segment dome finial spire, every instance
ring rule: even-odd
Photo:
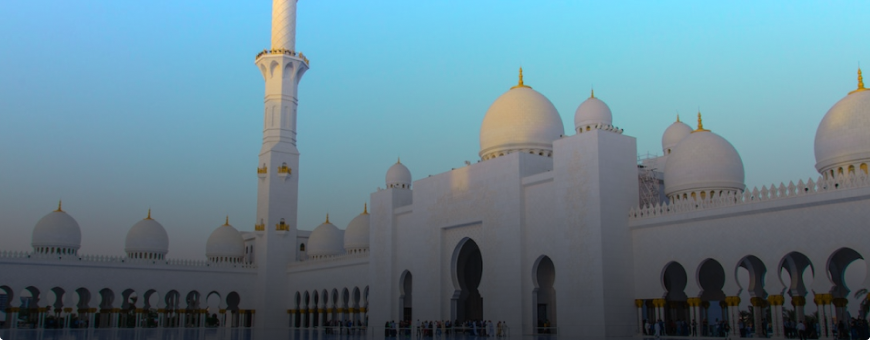
[[[151,210],[149,207],[147,215],[146,220],[150,220],[152,219],[151,216]]]
[[[530,86],[524,85],[523,76],[523,71],[521,66],[519,69],[519,77],[518,84],[515,86],[510,88],[513,89],[523,87],[527,88],[531,88]]]
[[[329,219],[329,215],[327,212],[326,217],[325,223],[330,223]]]
[[[858,85],[856,90],[849,92],[849,94],[866,90],[866,89],[864,86],[862,72],[859,66],[858,71]]]
[[[698,128],[692,133],[696,132],[709,131],[711,130],[704,129],[702,121],[702,116],[700,110],[698,112]]]
[[[594,93],[594,88],[591,88],[591,91],[590,98],[595,98]]]
[[[364,203],[364,210],[363,214],[368,214],[367,209],[367,203]]]
[[[58,207],[56,211],[59,212],[63,212],[62,207],[62,200],[59,200]]]
[[[227,226],[229,225],[228,220],[228,215],[226,215],[225,224],[223,225]]]
[[[676,116],[676,122],[680,122],[680,118],[678,113]]]

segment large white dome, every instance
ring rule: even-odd
[[[150,209],[147,217],[133,225],[127,234],[125,242],[125,251],[130,258],[163,259],[168,252],[169,241],[168,236],[163,226],[158,222],[150,217]]]
[[[245,248],[244,241],[239,231],[229,224],[227,218],[227,222],[213,231],[207,240],[206,249],[206,257],[210,260],[216,262],[241,262],[245,255]]]
[[[409,169],[398,160],[395,164],[390,167],[386,173],[385,180],[387,188],[395,188],[410,189],[412,182],[412,177]]]
[[[697,192],[702,196],[698,199],[706,198],[707,194],[735,193],[742,192],[745,186],[744,181],[744,170],[742,160],[734,147],[726,140],[720,136],[708,130],[704,130],[699,117],[699,129],[693,132],[674,147],[665,164],[664,176],[665,194],[673,199],[684,197],[689,198]]]
[[[662,137],[662,146],[664,155],[670,154],[675,146],[681,141],[692,133],[692,128],[688,125],[680,121],[678,115],[676,122],[670,125],[665,131]]]
[[[520,79],[519,84],[503,94],[490,106],[484,118],[480,132],[480,158],[485,160],[501,156],[515,151],[548,155],[552,155],[552,143],[564,134],[564,128],[561,118],[552,103],[542,94],[523,84],[522,79],[522,71],[520,71]]]
[[[32,235],[32,246],[37,253],[71,254],[75,254],[80,247],[81,241],[81,231],[77,221],[61,209],[61,206],[59,202],[58,209],[46,215],[38,221],[33,230]]]
[[[859,77],[859,89],[852,92],[835,104],[825,115],[818,127],[815,138],[815,147],[816,169],[821,173],[827,176],[833,171],[838,172],[849,171],[851,166],[865,170],[870,162],[870,113],[870,91],[866,91],[863,86],[863,81]]]
[[[370,229],[370,217],[365,207],[364,212],[354,218],[348,225],[344,233],[344,249],[349,252],[353,252],[363,250],[368,250],[370,243],[369,237]]]
[[[307,250],[307,254],[311,257],[316,258],[326,256],[332,256],[341,254],[344,250],[343,243],[343,232],[329,222],[328,215],[326,221],[313,230],[309,237]]]
[[[579,105],[575,112],[574,118],[575,126],[575,131],[579,133],[585,130],[595,129],[597,127],[603,127],[612,126],[612,114],[607,104],[594,96],[594,92],[591,92],[591,96],[589,98]]]

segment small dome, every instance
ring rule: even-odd
[[[33,230],[32,235],[32,246],[37,253],[46,253],[75,254],[80,247],[81,241],[81,231],[79,226],[75,219],[62,210],[59,202],[58,209],[46,215],[38,221]]]
[[[125,251],[129,257],[134,258],[163,259],[168,251],[169,241],[168,236],[163,226],[158,222],[150,217],[150,210],[149,208],[148,216],[131,227],[127,234],[125,244]]]
[[[369,238],[370,226],[370,218],[366,208],[364,208],[364,212],[353,219],[348,225],[344,234],[344,249],[349,252],[357,250],[368,250],[370,242]]]
[[[863,86],[863,82],[859,69],[859,88],[836,103],[825,115],[818,127],[815,138],[815,149],[816,169],[825,176],[830,175],[832,171],[840,172],[849,171],[851,166],[863,168],[866,172],[867,165],[870,161],[870,134],[866,131],[870,130],[870,91],[866,91]]]
[[[227,219],[226,223],[213,231],[207,240],[206,249],[206,257],[213,262],[241,262],[245,255],[245,249],[244,240],[239,231],[229,224]]]
[[[585,130],[593,129],[597,126],[612,126],[612,114],[607,104],[594,96],[594,90],[588,99],[581,103],[575,112],[574,118],[575,126],[575,131],[579,133]]]
[[[396,188],[411,189],[412,179],[409,169],[398,160],[394,165],[389,168],[386,174],[386,184],[387,188]]]
[[[530,87],[523,84],[522,77],[522,70],[520,70],[520,79],[519,84],[503,94],[490,106],[484,118],[480,132],[480,149],[479,156],[484,160],[501,156],[513,152],[527,152],[548,155],[552,155],[552,143],[564,134],[564,128],[561,118],[552,103],[544,96]]]
[[[745,186],[744,181],[744,170],[742,161],[736,150],[727,140],[716,134],[704,129],[701,123],[699,113],[699,128],[676,145],[666,161],[664,175],[665,194],[673,200],[685,194],[687,199],[695,192],[701,193],[700,199],[705,198],[708,192],[717,194],[742,192]]]
[[[343,241],[344,237],[342,231],[329,222],[328,215],[326,221],[313,230],[309,237],[307,250],[307,254],[311,257],[316,258],[321,257],[338,255],[344,252]]]
[[[673,149],[678,143],[691,134],[692,128],[688,125],[680,121],[678,115],[676,122],[670,125],[665,131],[662,137],[662,146],[664,155],[670,154]]]

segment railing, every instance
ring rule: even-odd
[[[162,265],[188,267],[236,268],[249,269],[253,269],[257,268],[255,264],[220,262],[214,262],[202,260],[172,259],[136,259],[123,256],[89,255],[67,255],[36,253],[24,251],[0,251],[0,259],[48,260],[54,260],[68,262],[91,263],[107,263],[143,265]]]
[[[305,62],[305,64],[310,64],[309,60],[306,58],[302,52],[298,53],[294,51],[285,49],[271,49],[269,50],[264,50],[260,52],[256,55],[255,60],[258,60],[262,56],[268,54],[282,54],[297,57]]]
[[[815,181],[811,178],[805,183],[802,179],[796,184],[792,181],[786,186],[783,182],[778,186],[772,185],[768,187],[764,186],[751,190],[746,190],[741,193],[732,193],[719,195],[698,199],[692,198],[675,200],[668,204],[659,204],[631,209],[629,213],[629,219],[642,219],[708,209],[777,200],[848,189],[861,188],[870,186],[870,177],[862,173],[847,175],[839,175],[835,179],[820,177]],[[701,192],[692,194],[696,197],[700,197]]]
[[[327,263],[346,260],[364,258],[368,258],[369,254],[367,251],[362,253],[343,254],[325,257],[311,258],[289,263],[288,268]]]

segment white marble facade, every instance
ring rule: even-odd
[[[842,274],[849,264],[870,253],[870,237],[863,226],[870,221],[870,179],[867,175],[870,96],[862,83],[824,116],[815,142],[820,177],[758,189],[745,189],[742,159],[726,138],[702,127],[700,112],[695,130],[679,121],[663,132],[663,156],[638,164],[636,140],[612,123],[626,114],[614,113],[594,93],[577,106],[570,136],[550,100],[520,80],[495,101],[482,120],[480,162],[415,181],[406,165],[398,162],[387,169],[384,188],[372,193],[367,207],[345,228],[326,221],[311,232],[296,229],[299,152],[296,148],[296,89],[309,61],[295,49],[295,1],[273,0],[273,47],[257,55],[256,64],[266,83],[263,147],[259,153],[257,217],[253,230],[239,232],[227,221],[210,235],[203,262],[166,259],[167,241],[165,229],[149,215],[129,231],[126,256],[110,257],[80,255],[81,227],[60,206],[35,225],[31,252],[0,252],[0,292],[7,296],[5,327],[17,327],[18,315],[28,314],[23,323],[43,325],[48,314],[60,318],[67,327],[207,327],[215,316],[222,327],[321,328],[328,320],[350,320],[376,330],[390,320],[449,320],[482,319],[507,322],[514,334],[535,334],[544,318],[559,335],[624,337],[639,334],[641,319],[703,319],[713,307],[736,328],[740,296],[748,292],[754,309],[819,308],[825,330],[844,316],[848,293],[870,287],[870,276],[858,287],[847,287]],[[656,179],[659,200],[640,206],[644,174]],[[750,285],[742,288],[737,279],[738,267],[750,272]],[[773,337],[782,337],[782,317],[773,317]],[[783,269],[793,278],[786,283],[779,277]]]

